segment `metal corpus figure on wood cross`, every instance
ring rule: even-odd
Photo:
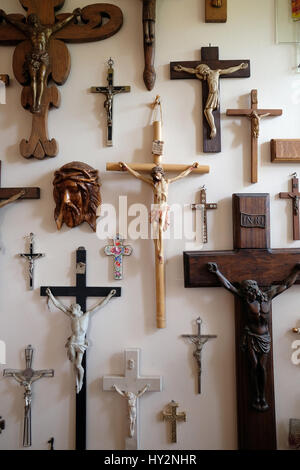
[[[300,239],[299,216],[299,200],[300,196],[299,189],[299,180],[296,173],[295,173],[291,176],[293,176],[292,181],[292,191],[287,193],[281,192],[279,194],[279,198],[284,199],[290,199],[293,203],[293,240],[298,240]]]
[[[154,195],[154,202],[151,212],[152,236],[154,240],[155,250],[156,282],[156,305],[157,327],[162,328],[166,327],[165,310],[164,251],[163,246],[163,232],[167,230],[169,223],[169,216],[168,195],[169,185],[187,176],[191,173],[203,174],[209,172],[209,166],[200,166],[197,162],[192,165],[162,164],[162,151],[163,143],[161,137],[161,129],[162,123],[160,119],[153,122],[154,131],[153,154],[154,164],[127,164],[121,161],[119,164],[113,163],[108,163],[106,167],[107,171],[126,171],[136,178],[148,184],[152,187]],[[166,178],[165,171],[180,171],[176,177],[170,178]],[[160,105],[160,97],[157,96],[153,107],[155,113]],[[150,176],[143,176],[138,172],[148,172]]]
[[[198,79],[202,81],[202,93],[204,114],[205,118],[203,121],[203,151],[206,153],[212,153],[221,152],[220,106],[220,101],[219,78],[238,78],[250,76],[250,60],[241,61],[235,60],[219,60],[219,47],[201,47],[201,61],[175,62],[171,62],[170,67],[170,73],[171,79]]]
[[[233,219],[234,251],[184,252],[185,287],[224,287],[235,295],[236,363],[237,383],[239,448],[249,450],[276,449],[276,431],[272,345],[272,299],[296,283],[300,282],[297,278],[300,271],[300,249],[270,249],[270,217],[269,194],[233,194]],[[244,348],[245,354],[240,350]]]
[[[198,370],[198,394],[201,394],[201,384],[202,362],[202,350],[204,345],[208,340],[213,339],[218,337],[215,335],[201,335],[201,328],[202,320],[199,316],[196,321],[198,329],[198,331],[197,335],[186,334],[182,335],[180,335],[184,338],[186,338],[192,343],[196,346],[196,348],[193,353],[194,358],[196,359]]]
[[[113,146],[113,105],[114,95],[122,93],[127,93],[131,91],[131,86],[114,86],[114,68],[113,70],[114,61],[110,58],[108,61],[108,73],[107,77],[108,87],[92,87],[91,90],[92,93],[101,93],[106,95],[106,98],[104,102],[104,108],[106,109],[107,117],[107,146]]]
[[[130,245],[124,246],[123,244],[124,240],[118,233],[113,240],[113,245],[109,245],[105,247],[104,251],[107,256],[114,256],[114,280],[123,280],[123,256],[129,256],[133,253],[133,249]]]
[[[48,88],[47,84],[51,78],[56,85],[63,85],[69,76],[71,64],[69,52],[63,41],[74,43],[88,42],[106,39],[119,31],[123,22],[123,16],[121,10],[116,6],[104,3],[93,4],[82,9],[76,8],[72,14],[60,14],[55,17],[55,12],[64,6],[65,0],[20,0],[21,4],[27,12],[27,18],[19,14],[12,14],[8,15],[0,9],[0,45],[18,45],[15,51],[13,61],[13,68],[16,79],[23,87],[21,101],[24,108],[29,109],[33,116],[32,129],[29,141],[22,140],[20,146],[21,155],[26,158],[34,157],[40,159],[57,156],[58,150],[58,145],[55,139],[49,140],[47,126],[48,111],[51,106],[58,108],[60,104],[60,93],[55,85]],[[103,24],[103,18],[110,19],[107,23]],[[82,23],[78,23],[78,17],[82,19]]]
[[[145,68],[144,69],[143,77],[146,88],[150,91],[152,90],[155,84],[156,78],[156,74],[154,66],[155,58],[155,44],[156,40],[155,33],[156,11],[156,0],[142,0],[143,4],[143,25],[144,47]]]
[[[38,259],[45,256],[45,254],[43,253],[34,253],[34,234],[32,233],[31,232],[29,236],[30,240],[30,253],[20,253],[19,256],[24,258],[29,261],[29,274],[30,282],[29,286],[30,290],[34,290],[34,261]]]
[[[72,333],[66,345],[68,357],[74,365],[76,373],[77,388],[76,401],[76,450],[85,450],[86,444],[86,356],[85,352],[88,347],[86,336],[90,315],[100,307],[106,305],[112,296],[121,297],[121,288],[117,287],[113,288],[109,287],[86,287],[86,251],[84,247],[79,247],[76,253],[76,286],[70,287],[41,287],[41,296],[48,296],[56,306],[70,317]],[[87,311],[86,306],[86,301],[88,297],[106,297],[93,308]],[[71,307],[66,307],[54,297],[76,297],[76,304],[72,304]]]
[[[251,109],[228,109],[225,114],[228,116],[239,117],[237,116],[247,117],[251,122],[251,183],[257,183],[258,179],[258,139],[260,131],[260,120],[265,117],[270,116],[282,116],[282,109],[258,109],[258,103],[257,90],[255,89],[251,91]]]
[[[127,400],[128,408],[128,418],[129,428],[128,437],[126,438],[125,447],[126,450],[136,450],[140,447],[139,442],[140,438],[139,433],[139,398],[147,392],[158,392],[162,391],[162,377],[149,377],[151,376],[142,377],[139,375],[140,365],[140,349],[126,349],[124,358],[125,362],[125,376],[107,376],[103,377],[103,391],[115,391]]]
[[[1,185],[2,163],[0,160],[0,208],[19,199],[40,199],[40,188],[36,187],[32,187],[2,188]]]
[[[31,415],[32,401],[32,384],[41,378],[54,376],[54,369],[40,370],[34,371],[32,368],[33,353],[33,349],[30,344],[25,350],[26,370],[5,369],[3,372],[4,377],[13,377],[20,385],[24,387],[24,399],[25,401],[24,418],[23,447],[30,447],[32,444]]]
[[[163,416],[163,420],[167,421],[171,423],[171,442],[173,443],[177,443],[177,421],[182,421],[186,422],[186,414],[185,412],[181,412],[177,414],[177,409],[179,406],[179,404],[173,400],[168,404],[169,409],[170,407],[170,412],[164,411],[162,412]]]
[[[201,243],[205,243],[204,244],[208,243],[208,236],[207,215],[207,211],[210,210],[214,210],[218,208],[217,204],[215,203],[207,203],[206,194],[206,189],[205,184],[200,190],[200,203],[192,204],[191,207],[194,210],[200,210],[201,220],[201,225],[202,229],[201,234]]]

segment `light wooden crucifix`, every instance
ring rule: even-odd
[[[23,107],[30,110],[33,116],[31,135],[28,142],[25,138],[21,141],[20,148],[21,155],[26,158],[34,157],[40,159],[57,156],[58,150],[58,145],[55,139],[49,140],[47,126],[48,112],[51,106],[58,108],[60,104],[60,94],[56,85],[63,85],[69,76],[71,64],[69,52],[63,41],[74,43],[88,42],[105,39],[117,33],[123,24],[123,16],[119,7],[105,3],[90,5],[82,9],[76,8],[72,14],[63,14],[55,15],[56,11],[63,7],[65,0],[20,0],[21,4],[27,12],[27,18],[19,14],[7,14],[0,9],[0,45],[17,45],[13,59],[13,68],[16,79],[23,87],[21,102]],[[55,84],[51,88],[46,86],[51,78]],[[103,25],[104,18],[109,20]],[[82,19],[82,23],[78,23],[78,18]]]
[[[251,91],[251,109],[228,109],[225,114],[228,116],[239,117],[237,116],[247,117],[251,122],[251,183],[257,183],[258,179],[258,140],[260,129],[260,120],[265,117],[270,116],[278,116],[282,115],[282,109],[258,109],[258,101],[257,90],[255,89]]]
[[[227,22],[227,0],[205,0],[205,22],[208,23],[223,23]]]
[[[107,171],[126,171],[136,178],[148,184],[152,187],[154,195],[154,204],[151,213],[151,220],[155,249],[156,283],[156,306],[157,328],[165,328],[166,324],[165,311],[165,288],[164,263],[163,232],[167,230],[169,222],[168,190],[170,184],[189,175],[191,172],[199,174],[209,173],[209,166],[200,166],[197,162],[192,165],[162,164],[162,151],[163,145],[161,133],[162,126],[161,119],[153,122],[154,131],[153,156],[154,162],[151,164],[140,163],[136,164],[127,164],[123,162],[117,163],[107,163],[106,168]],[[181,172],[175,178],[166,178],[164,171]],[[157,96],[154,105],[154,113],[160,105],[160,98]],[[147,172],[150,176],[143,176],[138,172]]]
[[[283,192],[279,192],[279,198],[284,199],[290,199],[293,203],[293,240],[298,240],[300,239],[299,216],[299,200],[300,196],[299,189],[299,180],[297,176],[297,174],[293,174],[292,183],[292,191],[287,193]]]

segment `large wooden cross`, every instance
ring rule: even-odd
[[[258,140],[260,129],[260,121],[263,117],[272,116],[278,116],[282,115],[282,109],[258,109],[258,101],[257,90],[255,89],[251,91],[251,109],[229,109],[225,112],[227,116],[238,116],[247,117],[251,122],[251,183],[257,183],[258,179]]]
[[[52,294],[59,297],[76,297],[76,303],[80,305],[82,312],[86,312],[86,301],[88,297],[106,297],[113,288],[116,292],[115,297],[121,297],[121,288],[117,287],[87,287],[86,282],[86,251],[84,247],[79,247],[76,252],[76,286],[68,287],[50,287]],[[76,393],[76,450],[85,450],[86,446],[86,354],[84,354],[82,362],[82,366],[84,369],[84,373],[83,384],[80,393]],[[45,286],[40,288],[40,296],[48,296],[46,291],[49,286]]]
[[[23,108],[30,109],[33,116],[31,136],[28,141],[24,139],[21,141],[20,148],[21,155],[26,158],[34,157],[40,159],[57,156],[58,150],[58,145],[55,139],[49,139],[47,126],[48,112],[51,106],[58,108],[60,104],[60,94],[55,84],[63,85],[69,76],[71,64],[69,51],[63,42],[80,43],[105,39],[117,33],[123,24],[123,16],[121,10],[116,6],[104,3],[90,5],[70,15],[66,14],[55,15],[56,11],[63,7],[65,0],[20,0],[21,4],[27,12],[27,19],[19,14],[15,14],[4,16],[0,14],[0,45],[18,45],[14,52],[13,63],[13,68],[16,79],[23,87],[21,100]],[[55,85],[50,87],[46,86],[51,77]],[[77,23],[76,16],[81,16],[82,23]],[[103,24],[104,19],[108,19],[107,23]],[[37,33],[37,29],[42,32]]]
[[[299,180],[297,176],[293,176],[292,181],[292,191],[287,193],[283,192],[279,192],[279,198],[284,199],[290,199],[293,203],[293,240],[299,240],[300,238],[299,215],[299,200],[300,196],[299,189]]]
[[[215,92],[215,96],[212,96],[212,87],[214,84],[209,85],[208,81],[196,70],[201,64],[206,65],[214,72],[219,70],[224,72],[219,75],[219,78],[241,78],[250,76],[250,60],[219,60],[219,47],[201,47],[201,61],[170,62],[170,75],[171,79],[200,79],[201,75],[202,87],[202,93],[203,109],[205,114],[208,106],[212,111],[216,133],[215,137],[211,138],[211,129],[207,120],[203,117],[203,152],[208,153],[214,153],[221,152],[221,137],[220,118],[219,87],[219,83],[215,84],[218,87],[218,92]],[[247,63],[248,67],[233,71],[230,70],[240,66]],[[182,71],[176,70],[178,66],[183,67]],[[190,72],[185,71],[184,68],[190,69]]]
[[[271,299],[291,286],[293,282],[299,283],[297,265],[300,261],[300,249],[270,249],[270,219],[269,194],[233,194],[233,223],[234,251],[184,252],[185,287],[218,287],[222,285],[235,294],[235,321],[238,425],[239,449],[260,450],[276,449],[276,431],[272,345],[271,339],[272,333]],[[255,385],[260,388],[264,401],[254,401],[258,391]],[[252,373],[255,381],[252,388],[250,377]],[[251,365],[250,358],[258,360]],[[257,284],[252,281],[244,283],[250,279],[256,280]],[[257,335],[254,331],[258,324]],[[217,264],[220,273],[215,269]],[[242,345],[246,352],[240,349]],[[245,299],[246,293],[250,298]],[[258,286],[262,291],[258,292]]]

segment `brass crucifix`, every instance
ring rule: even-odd
[[[181,412],[177,414],[177,409],[180,405],[173,400],[169,403],[170,412],[163,411],[163,419],[171,423],[171,442],[176,444],[177,440],[177,421],[186,421],[186,414],[185,412]]]

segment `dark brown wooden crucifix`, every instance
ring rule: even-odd
[[[20,187],[6,188],[2,188],[1,185],[2,162],[0,160],[0,207],[4,207],[3,206],[18,199],[40,199],[40,188],[36,187]]]
[[[154,66],[155,56],[155,33],[156,11],[156,0],[142,0],[143,4],[143,13],[142,17],[143,23],[144,50],[145,66],[143,76],[144,81],[146,88],[150,91],[152,90],[155,84],[156,74]]]
[[[299,219],[299,200],[300,196],[299,189],[299,180],[295,173],[292,179],[292,191],[287,193],[281,192],[279,194],[279,198],[284,199],[290,199],[293,203],[293,240],[299,240],[300,238]]]
[[[58,108],[60,104],[60,94],[56,85],[63,85],[69,76],[71,64],[69,52],[63,41],[74,43],[88,42],[105,39],[119,31],[123,22],[123,16],[121,10],[116,6],[108,4],[94,4],[81,9],[75,9],[72,14],[63,14],[55,15],[56,11],[63,7],[65,0],[20,0],[21,4],[27,12],[27,18],[19,14],[6,15],[4,11],[0,9],[0,45],[18,45],[14,52],[13,63],[13,68],[16,79],[23,87],[21,102],[23,107],[30,110],[33,116],[31,135],[28,142],[25,138],[21,141],[20,148],[21,155],[26,158],[34,157],[40,159],[57,156],[58,150],[58,145],[55,139],[49,139],[47,126],[48,112],[51,106]],[[55,84],[51,88],[46,86],[51,78]],[[78,23],[77,17],[82,18],[82,23]],[[103,25],[104,18],[109,20]]]
[[[233,194],[233,223],[234,251],[184,252],[185,287],[224,287],[235,295],[235,320],[238,426],[239,448],[247,450],[267,450],[276,449],[276,430],[272,349],[272,299],[295,283],[299,284],[300,249],[270,249],[270,219],[269,194]]]
[[[208,153],[214,153],[221,152],[220,106],[219,78],[238,78],[250,76],[250,60],[219,60],[219,47],[201,47],[201,61],[175,62],[171,62],[170,67],[170,73],[171,79],[198,79],[202,81],[202,96],[204,113],[205,119],[203,119],[203,152]]]
[[[255,89],[251,91],[251,109],[229,109],[225,112],[227,116],[238,116],[247,117],[251,122],[251,183],[257,183],[258,179],[258,140],[260,129],[260,120],[265,117],[270,116],[278,116],[282,115],[282,109],[258,109],[258,101],[257,90]]]
[[[225,23],[227,20],[227,0],[205,0],[205,22],[208,23]]]

